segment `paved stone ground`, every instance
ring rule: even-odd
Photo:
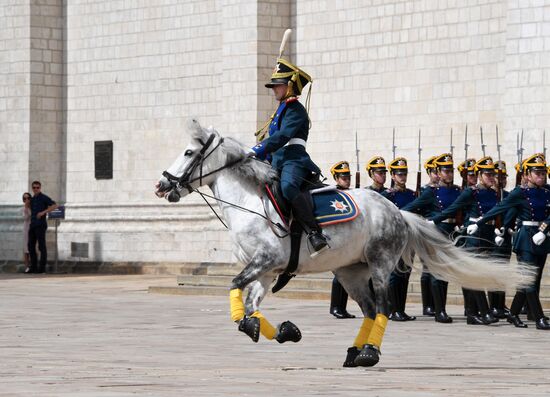
[[[428,317],[404,324],[390,323],[384,342],[381,362],[374,368],[345,369],[341,367],[347,347],[351,344],[361,320],[337,320],[328,315],[327,301],[299,301],[267,297],[263,312],[274,324],[288,319],[300,326],[304,336],[300,343],[282,345],[264,340],[255,345],[229,321],[228,298],[197,296],[178,296],[147,294],[149,285],[174,285],[175,277],[136,276],[50,276],[0,275],[0,396],[275,396],[363,396],[500,395],[550,395],[550,332],[536,331],[533,326],[524,331],[501,323],[490,327],[466,326],[459,306],[451,306],[449,312],[458,317],[453,325],[436,324]],[[412,314],[419,312],[419,305],[411,305],[408,311]],[[350,312],[359,313],[356,305],[350,303]]]

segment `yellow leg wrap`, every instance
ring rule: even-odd
[[[244,317],[245,313],[245,309],[242,298],[242,289],[232,289],[229,294],[230,300],[230,310],[231,320],[235,322],[240,320]]]
[[[260,311],[255,311],[251,316],[251,317],[255,317],[259,319],[260,321],[260,332],[266,339],[271,340],[275,337],[276,333],[276,330],[263,315]]]
[[[372,328],[374,324],[374,320],[370,318],[366,317],[363,321],[358,334],[354,342],[354,346],[361,350],[363,346],[367,343],[367,340],[371,332]]]
[[[375,319],[374,324],[367,340],[367,343],[375,346],[380,349],[387,324],[389,318],[384,315],[379,313],[377,314]]]

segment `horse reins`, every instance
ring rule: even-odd
[[[195,192],[199,194],[227,230],[228,227],[205,197],[210,198],[240,210],[246,212],[259,216],[285,233],[284,235],[279,235],[272,229],[277,237],[282,238],[288,236],[288,230],[278,222],[275,222],[268,217],[264,207],[265,215],[238,205],[199,191],[198,188],[192,188],[191,183],[198,180],[201,186],[203,177],[206,177],[242,162],[246,157],[238,159],[208,173],[203,175],[203,163],[225,140],[221,137],[218,143],[205,157],[204,154],[215,138],[215,134],[211,134],[208,139],[191,165],[179,178],[165,171],[161,174],[174,186],[172,187],[179,191],[185,188],[190,192]],[[192,179],[188,179],[195,171],[199,166],[199,177]]]

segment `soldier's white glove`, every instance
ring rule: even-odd
[[[502,228],[495,228],[494,231],[495,235],[499,237],[503,237],[505,233],[504,227],[500,227]]]
[[[504,242],[504,238],[500,236],[496,236],[494,240],[496,245],[500,247],[503,243]]]
[[[467,233],[468,235],[472,235],[476,233],[477,232],[479,228],[477,224],[472,224],[467,227]]]
[[[537,246],[542,244],[545,240],[546,238],[546,234],[543,232],[539,231],[539,232],[535,234],[532,238],[533,241]]]
[[[427,218],[427,223],[431,225],[434,225],[435,227],[435,224],[433,220],[428,220]]]

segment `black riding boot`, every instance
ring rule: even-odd
[[[355,318],[355,316],[348,313],[346,309],[347,305],[348,295],[343,286],[339,283],[336,277],[333,281],[332,286],[331,296],[330,313],[334,316],[339,319],[350,318]]]
[[[423,315],[430,316],[435,316],[434,308],[433,299],[431,291],[430,278],[423,273],[420,279],[423,310]]]
[[[519,317],[519,315],[526,302],[526,295],[524,291],[517,291],[512,302],[510,309],[510,313],[507,320],[510,323],[519,328],[527,328],[527,325],[523,323]]]
[[[326,239],[317,223],[313,214],[313,210],[310,197],[309,196],[309,192],[303,192],[294,198],[291,203],[293,215],[303,228],[314,251],[310,257],[314,257],[329,247]]]
[[[468,325],[483,325],[484,323],[479,315],[474,295],[474,291],[467,289],[463,288],[464,304],[465,311],[466,321]]]
[[[433,299],[434,299],[435,313],[435,321],[442,323],[452,323],[452,317],[448,316],[445,309],[446,299],[446,282],[438,280],[436,280],[431,283]]]
[[[536,291],[526,292],[526,298],[528,303],[529,309],[530,309],[536,323],[536,328],[543,330],[550,330],[550,325],[546,319],[543,311],[541,303]]]

